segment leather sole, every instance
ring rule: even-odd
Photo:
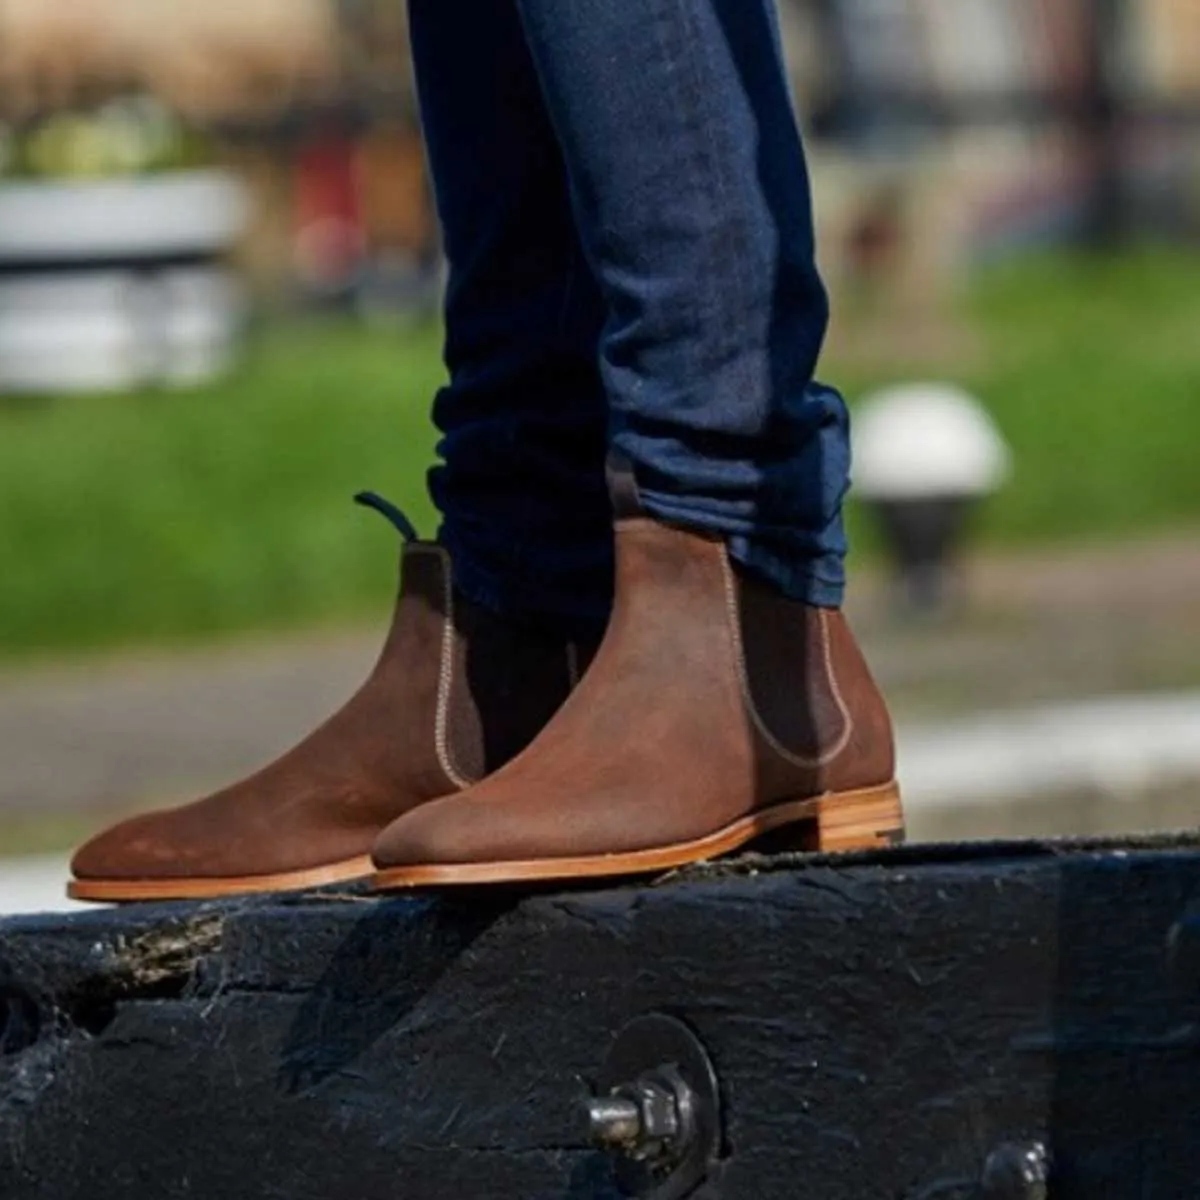
[[[373,875],[372,886],[375,891],[396,891],[422,887],[469,886],[537,881],[560,881],[653,874],[725,856],[769,837],[773,851],[791,850],[832,853],[879,848],[898,844],[904,837],[903,809],[898,785],[892,783],[880,787],[782,803],[745,817],[704,838],[651,849],[624,853],[538,860],[457,864],[415,865],[380,870]]]
[[[74,880],[67,885],[67,897],[80,901],[113,904],[152,901],[199,900],[248,895],[304,891],[370,878],[374,870],[371,857],[362,857],[300,871],[259,876],[141,880]]]

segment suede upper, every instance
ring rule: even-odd
[[[401,590],[387,642],[369,679],[347,705],[294,749],[252,777],[193,804],[133,818],[100,835],[78,851],[72,869],[80,880],[145,880],[256,877],[307,870],[367,855],[380,829],[417,806],[467,786],[512,757],[527,745],[563,702],[593,650],[554,635],[513,625],[455,594],[448,555],[440,546],[417,542],[404,549]]]
[[[628,853],[701,839],[752,813],[782,802],[889,785],[894,775],[893,736],[887,710],[842,614],[788,599],[734,567],[723,541],[640,517],[617,525],[617,593],[613,620],[590,673],[530,748],[492,776],[458,795],[427,805],[394,823],[375,845],[375,862],[383,869],[414,865],[519,861]]]

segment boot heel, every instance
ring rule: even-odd
[[[834,795],[821,799],[818,803],[815,821],[815,849],[823,854],[883,848],[902,844],[905,838],[905,824],[899,787],[895,783],[867,791]]]
[[[829,795],[818,799],[788,803],[769,810],[762,830],[744,849],[767,855],[793,853],[839,853],[886,848],[902,844],[906,836],[902,804],[898,786],[893,783],[877,788]]]

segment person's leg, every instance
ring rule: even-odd
[[[519,753],[562,705],[590,660],[612,601],[612,530],[604,473],[607,416],[597,361],[603,307],[574,230],[563,168],[512,0],[412,0],[415,53],[451,272],[447,311],[447,356],[452,379],[435,404],[446,464],[432,473],[431,487],[445,519],[440,545],[411,543],[403,555],[401,594],[384,652],[366,685],[332,719],[264,771],[190,805],[137,817],[93,838],[75,857],[73,895],[94,900],[189,898],[308,887],[370,874],[369,852],[378,833],[400,815],[476,782]],[[390,513],[407,537],[412,533],[401,513]]]
[[[664,870],[734,850],[769,832],[787,831],[790,845],[831,850],[888,844],[903,830],[889,715],[838,605],[843,587],[842,502],[849,472],[846,409],[837,394],[812,382],[828,309],[815,266],[806,168],[783,77],[770,0],[517,0],[571,179],[577,223],[609,309],[601,356],[613,414],[616,574],[614,611],[603,645],[583,682],[526,753],[477,786],[413,812],[385,830],[374,850],[380,888],[603,876]]]
[[[643,0],[635,10],[603,0],[517,0],[569,168],[584,243],[604,291],[611,317],[603,339],[603,369],[614,414],[616,447],[631,461],[645,505],[656,516],[725,535],[735,557],[793,596],[818,605],[837,605],[842,596],[845,545],[840,512],[849,472],[847,416],[840,396],[812,380],[827,324],[827,300],[815,266],[811,206],[804,155],[788,96],[772,0]]]
[[[451,379],[434,404],[444,464],[431,473],[431,491],[444,519],[440,539],[454,559],[457,583],[474,600],[508,615],[565,621],[569,627],[602,628],[611,604],[611,515],[604,478],[608,412],[599,371],[599,342],[605,308],[576,234],[561,151],[553,132],[513,0],[410,0],[411,31],[423,120],[450,273],[446,309],[446,357]]]

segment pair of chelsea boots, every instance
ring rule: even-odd
[[[637,512],[616,520],[616,590],[609,629],[598,644],[507,621],[458,594],[448,554],[438,545],[411,540],[403,552],[401,590],[386,645],[368,681],[341,711],[283,758],[245,781],[185,807],[139,816],[103,833],[77,852],[70,891],[78,899],[106,902],[201,898],[313,888],[369,878],[379,890],[628,876],[663,871],[753,846],[830,851],[870,848],[898,841],[904,832],[889,714],[843,615],[786,598],[737,567],[720,539],[658,522]]]

